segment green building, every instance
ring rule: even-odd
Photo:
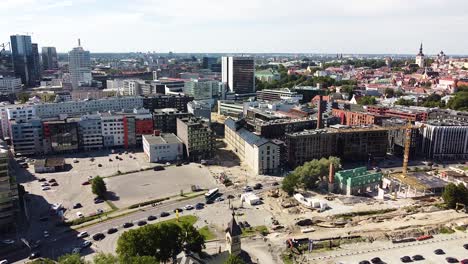
[[[373,171],[368,171],[366,167],[359,167],[357,168],[348,170],[344,170],[336,172],[334,178],[335,186],[335,190],[342,194],[351,195],[355,195],[365,193],[371,191],[378,190],[380,184],[382,180],[382,173]]]

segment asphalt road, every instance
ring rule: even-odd
[[[205,203],[205,198],[201,196],[189,200],[174,202],[170,202],[152,207],[153,206],[146,207],[127,215],[117,218],[101,222],[81,229],[75,230],[71,229],[67,232],[53,234],[48,238],[43,240],[40,248],[35,250],[40,252],[41,256],[55,259],[64,254],[70,253],[72,249],[80,245],[85,240],[92,240],[91,236],[95,234],[100,232],[108,236],[119,236],[124,229],[122,225],[127,222],[131,222],[135,224],[134,228],[138,228],[136,224],[139,220],[146,220],[149,215],[157,216],[157,220],[152,222],[167,220],[175,217],[174,209],[183,207],[188,204],[195,204],[200,202]],[[24,263],[27,259],[30,253],[30,248],[24,248],[8,255],[0,257],[0,259],[6,259],[12,263]],[[82,255],[88,255],[100,249],[95,245],[82,251]],[[221,190],[224,196],[231,195],[235,196],[241,192],[238,190]],[[77,237],[77,233],[86,231],[90,236],[84,239]],[[107,234],[107,230],[112,227],[118,228],[119,232],[109,235]],[[192,214],[196,211],[195,209],[190,211],[184,210],[179,216]],[[255,192],[261,193],[274,187],[269,185],[263,189]],[[164,211],[170,213],[170,216],[161,218],[160,213]],[[204,206],[210,206],[209,204]]]

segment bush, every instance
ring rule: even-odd
[[[164,198],[160,198],[144,202],[140,203],[134,204],[128,207],[128,209],[132,209],[137,208],[141,206],[144,206],[149,205],[154,203],[158,203],[169,199],[168,197]]]

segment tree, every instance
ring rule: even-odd
[[[400,98],[394,103],[398,105],[409,106],[413,106],[415,105],[414,101],[405,99],[404,98]]]
[[[98,176],[96,176],[92,181],[92,192],[98,196],[99,197],[103,198],[105,195],[107,191],[107,188],[105,183],[102,177]]]
[[[86,261],[78,254],[67,254],[60,257],[59,256],[58,263],[61,264],[86,264],[90,263]]]
[[[395,92],[394,89],[390,88],[386,88],[385,91],[385,93],[386,97],[391,98],[395,96]]]
[[[186,243],[188,248],[194,252],[200,253],[205,246],[205,240],[198,231],[192,226],[183,225],[182,227],[174,223],[164,223],[157,225],[148,225],[141,228],[128,231],[121,235],[117,243],[117,252],[122,263],[133,263],[135,257],[140,256],[150,257],[138,260],[143,264],[151,263],[151,259],[161,262],[168,261],[175,258],[183,249],[183,244]]]
[[[341,162],[339,158],[335,157],[329,157],[328,159],[324,158],[319,160],[315,159],[311,161],[305,163],[301,166],[299,166],[283,180],[282,189],[290,195],[292,195],[297,188],[299,187],[307,189],[315,189],[318,185],[322,178],[328,174],[330,163],[334,164],[334,167],[338,169],[341,167]]]
[[[455,208],[457,203],[461,203],[467,205],[468,205],[468,189],[462,184],[456,185],[453,183],[449,183],[445,188],[442,197],[444,201],[448,208]]]
[[[239,257],[235,255],[230,255],[228,259],[226,260],[224,264],[245,264],[245,262]]]
[[[53,260],[46,258],[41,258],[27,263],[30,264],[55,264],[57,263]]]
[[[96,264],[119,264],[119,260],[118,260],[117,256],[110,254],[106,254],[101,252],[101,253],[96,254],[93,259],[93,263]]]
[[[377,103],[375,97],[373,96],[364,96],[360,98],[357,101],[359,105],[375,105]]]
[[[29,100],[30,94],[26,92],[21,92],[17,94],[17,99],[23,104],[27,102]]]

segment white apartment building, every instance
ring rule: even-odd
[[[468,159],[468,123],[462,121],[448,120],[435,120],[422,123],[417,122],[416,125],[424,124],[424,127],[422,128],[420,133],[421,137],[421,153],[426,158],[436,160],[464,160]]]
[[[56,117],[62,114],[71,115],[80,115],[90,113],[112,111],[120,111],[124,109],[130,109],[139,108],[143,107],[143,97],[124,97],[122,98],[108,98],[96,100],[92,100],[72,101],[69,102],[55,103],[37,104],[32,106],[35,110],[37,116],[41,118],[45,118]]]
[[[182,159],[183,155],[183,143],[175,134],[171,133],[164,133],[160,135],[143,135],[143,146],[144,152],[148,158],[150,162],[163,162],[174,161]]]
[[[101,116],[103,143],[104,147],[120,146],[124,146],[124,116],[114,114],[110,112],[108,113],[104,113],[100,114]]]
[[[0,93],[14,93],[18,92],[22,89],[22,85],[21,78],[9,77],[0,76]]]
[[[250,169],[257,175],[265,175],[276,174],[279,172],[280,164],[280,147],[272,141],[254,134],[244,128],[239,127],[233,119],[229,118],[225,121],[225,140],[227,144],[239,158],[241,161],[245,162]]]
[[[99,149],[103,147],[103,134],[101,116],[97,114],[91,115],[83,115],[78,122],[78,133],[80,144],[84,150]]]

